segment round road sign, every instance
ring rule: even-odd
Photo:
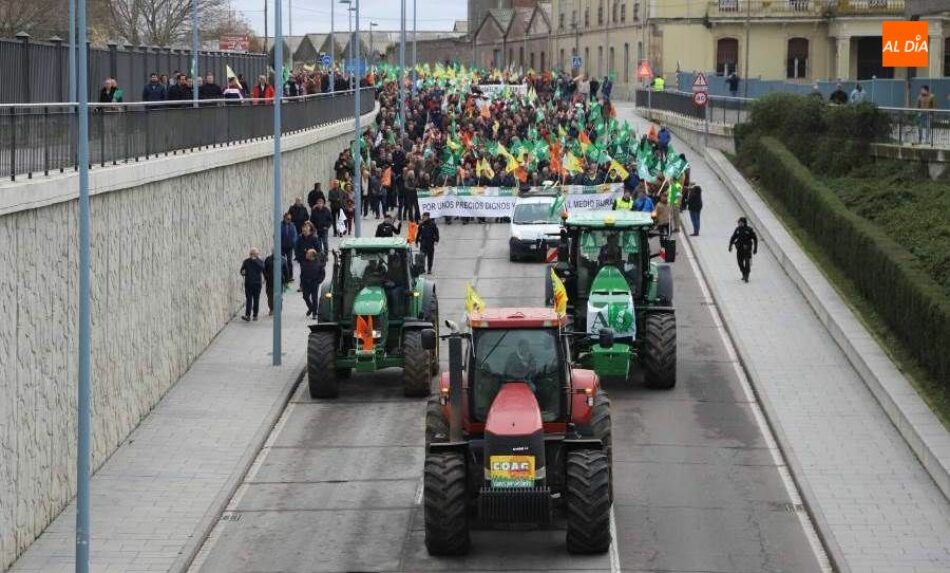
[[[708,100],[708,96],[706,92],[697,92],[693,94],[693,100],[695,105],[702,107],[706,105]]]

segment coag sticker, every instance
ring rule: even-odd
[[[492,487],[505,488],[520,488],[533,487],[535,479],[535,456],[514,455],[512,456],[490,456],[490,476]]]

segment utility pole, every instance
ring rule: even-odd
[[[69,16],[68,17],[69,22],[68,49],[68,91],[67,98],[69,102],[77,102],[77,80],[76,75],[77,71],[76,58],[76,0],[69,0],[68,5]]]
[[[78,56],[78,117],[79,215],[79,292],[77,416],[77,491],[75,557],[75,573],[88,573],[90,564],[90,495],[91,461],[90,443],[91,439],[90,401],[91,385],[90,377],[91,349],[90,289],[91,281],[90,231],[89,160],[89,110],[87,24],[87,11],[86,0],[77,0]]]
[[[374,38],[373,31],[376,26],[378,26],[378,22],[370,22],[369,25],[370,31],[370,51],[369,64],[371,68],[375,67],[376,54],[374,44]]]
[[[400,69],[398,81],[400,112],[399,116],[400,120],[400,132],[404,137],[406,128],[406,116],[405,85],[404,87],[406,62],[405,57],[406,31],[406,0],[401,0],[401,28],[400,51]]]
[[[360,238],[361,232],[361,220],[362,216],[361,195],[362,186],[361,177],[361,167],[362,158],[361,151],[362,143],[360,119],[361,106],[360,85],[357,81],[354,97],[354,119],[355,123],[354,138],[355,147],[354,164],[353,187],[355,214],[354,218],[355,226],[355,236]],[[355,22],[356,37],[359,38],[359,0],[355,0]],[[359,60],[360,54],[360,46],[357,42],[355,60]]]
[[[745,79],[743,82],[743,89],[744,97],[748,98],[748,91],[750,72],[749,66],[750,52],[750,40],[751,2],[746,0],[746,13],[745,26],[746,36],[745,41],[744,68],[743,75]]]
[[[349,55],[352,68],[350,74],[350,89],[353,90],[358,87],[355,81],[356,69],[354,40],[355,40],[353,33],[353,13],[355,9],[352,5],[348,7],[349,45]]]
[[[284,83],[282,77],[283,59],[282,0],[275,0],[275,84],[279,82],[279,88],[275,85],[275,92],[273,114],[274,143],[273,162],[274,169],[273,210],[272,215],[274,248],[272,252],[276,255],[281,249],[282,195],[282,155],[281,148],[282,128],[281,115]],[[272,343],[272,366],[280,366],[282,362],[281,335],[282,289],[281,265],[275,260],[272,266],[273,278],[272,282],[274,305]]]
[[[264,0],[264,49],[265,57],[268,53],[268,1]]]
[[[335,0],[330,0],[331,8],[331,19],[330,42],[331,59],[330,80],[330,91],[331,93],[335,91],[335,73],[334,69],[336,65],[336,47],[334,33],[334,16]]]
[[[191,72],[193,84],[192,88],[193,94],[193,107],[198,108],[199,69],[198,62],[199,41],[197,0],[191,0],[192,47],[192,70]]]
[[[413,69],[412,72],[412,92],[413,96],[417,96],[417,67],[418,63],[417,58],[417,0],[413,0],[413,37],[412,60]]]

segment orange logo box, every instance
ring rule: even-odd
[[[926,21],[883,21],[882,26],[882,38],[883,42],[882,63],[883,67],[928,67],[929,49],[928,27]]]

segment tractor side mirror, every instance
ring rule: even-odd
[[[599,332],[599,347],[606,349],[612,348],[614,344],[614,333],[612,329],[606,328],[602,328]]]
[[[437,337],[434,329],[427,328],[421,331],[421,343],[424,350],[432,351],[436,349],[437,343]]]

